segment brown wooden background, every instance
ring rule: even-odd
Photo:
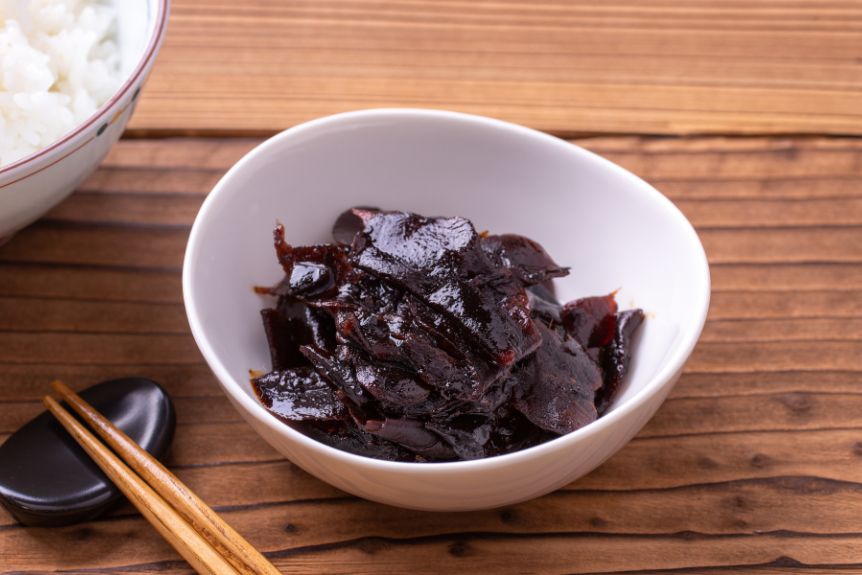
[[[712,574],[862,573],[862,139],[862,3],[854,1],[736,0],[565,2],[418,0],[380,1],[174,0],[169,36],[128,134],[98,172],[59,208],[0,248],[0,442],[41,409],[39,400],[53,377],[80,389],[103,378],[140,373],[164,383],[176,401],[180,425],[169,465],[286,573],[541,573]],[[226,169],[265,135],[318,114],[383,105],[437,107],[497,116],[567,137],[624,165],[665,192],[695,224],[710,257],[714,288],[709,322],[682,379],[666,404],[635,440],[594,473],[551,495],[509,508],[474,513],[432,514],[390,508],[347,496],[301,472],[261,442],[221,396],[189,333],[181,300],[180,265],[189,227],[205,194]],[[23,529],[0,509],[0,573],[189,573],[188,567],[130,507],[125,506],[101,520],[62,529]]]

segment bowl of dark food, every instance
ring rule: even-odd
[[[229,399],[257,433],[295,464],[346,492],[388,504],[425,510],[465,510],[496,507],[546,494],[591,471],[627,443],[658,409],[676,381],[701,332],[708,310],[710,283],[706,255],[691,225],[673,204],[650,185],[612,163],[567,142],[529,129],[482,117],[430,110],[369,110],[331,116],[289,129],[258,146],[226,174],[204,202],[190,234],[182,280],[187,314],[196,342]]]

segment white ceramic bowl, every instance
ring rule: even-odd
[[[676,381],[701,332],[708,310],[710,282],[706,256],[694,229],[673,204],[651,186],[616,165],[565,141],[519,126],[477,116],[430,110],[369,110],[330,116],[289,129],[255,148],[224,176],[203,204],[191,232],[183,269],[184,300],[192,332],[202,353],[233,405],[265,440],[303,469],[343,490],[376,501],[404,507],[431,510],[465,510],[496,507],[543,495],[594,469],[629,441],[656,411]],[[268,301],[252,292],[252,285],[270,285],[282,275],[274,254],[271,231],[277,218],[285,224],[288,241],[297,244],[326,242],[335,216],[352,205],[372,205],[433,215],[461,215],[472,219],[478,229],[524,234],[539,241],[560,264],[572,266],[572,274],[556,284],[562,300],[620,289],[617,297],[622,307],[639,306],[648,311],[627,382],[609,414],[578,431],[525,451],[477,461],[427,464],[386,462],[349,454],[311,440],[274,418],[256,399],[248,381],[248,369],[270,370],[269,357],[259,312]]]
[[[115,0],[118,16],[118,28],[117,39],[120,52],[121,71],[125,78],[119,90],[86,121],[49,146],[0,169],[0,243],[20,229],[34,221],[67,196],[95,169],[122,133],[133,111],[141,89],[149,73],[164,37],[169,9],[169,0]]]

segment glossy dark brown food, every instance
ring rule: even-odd
[[[520,450],[575,430],[595,420],[608,408],[628,369],[633,338],[644,317],[640,309],[618,313],[613,294],[577,300],[563,306],[554,297],[550,281],[570,272],[553,261],[539,244],[524,236],[478,234],[469,220],[457,217],[426,217],[409,213],[355,207],[338,217],[332,233],[336,243],[313,246],[291,246],[285,240],[283,227],[277,225],[274,236],[276,255],[286,275],[277,285],[257,291],[276,297],[274,307],[262,310],[263,327],[269,344],[273,371],[251,381],[260,399],[270,411],[310,437],[343,450],[380,459],[421,462],[477,459]]]

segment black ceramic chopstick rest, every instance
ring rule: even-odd
[[[17,520],[25,525],[44,526],[59,526],[91,519],[101,514],[122,498],[121,494],[50,413],[45,412],[27,423],[0,445],[0,500]],[[156,458],[162,459],[166,455],[174,434],[175,412],[169,396],[156,382],[142,378],[123,378],[100,383],[80,392],[80,396]]]

